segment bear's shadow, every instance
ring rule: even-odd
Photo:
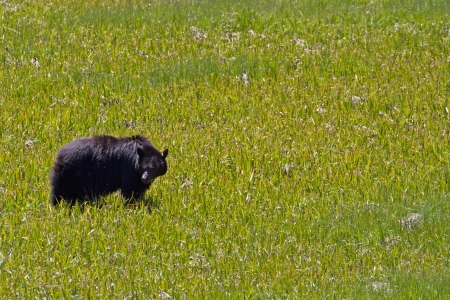
[[[104,197],[100,197],[95,199],[91,199],[83,202],[79,201],[73,206],[66,204],[70,211],[71,210],[76,207],[83,213],[87,208],[106,209],[113,209],[120,206],[124,207],[124,209],[136,210],[145,207],[148,213],[152,213],[155,209],[157,210],[160,205],[160,201],[150,196],[147,196],[140,199],[127,202],[123,200],[107,201],[111,199],[105,199]]]
[[[148,196],[142,198],[138,200],[136,200],[130,203],[126,203],[122,204],[124,205],[126,209],[139,209],[140,207],[144,207],[146,208],[148,213],[152,213],[154,209],[158,209],[160,205],[160,201],[155,199],[155,198]]]

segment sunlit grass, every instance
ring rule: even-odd
[[[449,144],[449,4],[445,1],[331,1],[183,1],[9,2],[1,3],[0,96],[0,169],[0,277],[0,296],[7,298],[160,298],[164,299],[221,298],[441,298],[448,294]],[[104,208],[48,208],[50,168],[59,148],[73,139],[96,134],[145,135],[160,149],[169,148],[168,173],[154,182],[141,206],[124,207],[118,193],[106,197]]]

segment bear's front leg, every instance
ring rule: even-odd
[[[141,196],[141,193],[138,191],[130,189],[121,189],[121,193],[125,200],[125,203],[126,205],[135,204],[137,199],[138,200]]]

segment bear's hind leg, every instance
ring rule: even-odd
[[[59,205],[62,199],[58,196],[55,196],[54,192],[52,190],[50,197],[50,204],[55,207]]]

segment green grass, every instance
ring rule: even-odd
[[[371,298],[444,298],[450,293],[449,182],[450,4],[445,0],[411,1],[107,1],[85,2],[76,0],[53,3],[46,1],[9,1],[0,3],[0,169],[0,298],[99,298],[173,299]],[[58,149],[73,139],[96,134],[145,135],[160,149],[169,148],[167,175],[157,180],[145,196],[153,211],[149,213],[146,206],[124,207],[118,193],[108,196],[104,208],[88,207],[85,211],[49,208],[49,174]]]

